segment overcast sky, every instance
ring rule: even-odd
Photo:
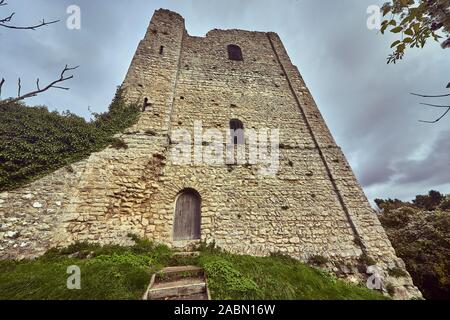
[[[367,0],[131,0],[124,1],[108,0],[86,1],[64,0],[9,0],[9,6],[0,7],[1,16],[16,11],[14,22],[20,25],[45,20],[62,19],[60,23],[35,31],[20,31],[0,29],[0,76],[6,79],[2,98],[15,94],[17,78],[22,77],[23,91],[34,87],[35,78],[39,77],[42,84],[55,79],[65,64],[81,66],[70,83],[71,91],[51,91],[26,101],[29,105],[45,104],[52,110],[69,110],[89,119],[88,107],[95,112],[105,112],[117,87],[123,80],[139,41],[143,36],[155,9],[165,8],[178,12],[185,18],[189,35],[203,36],[211,29],[238,29],[278,32],[294,64],[298,66],[338,144],[342,147],[369,199],[395,197],[406,200],[433,188],[450,194],[450,116],[435,125],[419,123],[420,119],[433,120],[439,116],[439,111],[419,105],[423,99],[409,95],[409,92],[422,92],[430,94],[449,93],[444,87],[450,80],[450,49],[442,50],[438,44],[429,44],[425,49],[409,51],[406,58],[396,65],[386,65],[391,39],[367,28],[366,21],[369,15],[365,12],[369,5],[380,5],[385,1]],[[74,4],[81,8],[81,30],[66,29],[67,7]]]

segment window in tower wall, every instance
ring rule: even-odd
[[[241,48],[238,46],[233,44],[229,44],[227,48],[228,48],[228,56],[230,60],[241,61],[243,61],[243,57]]]
[[[230,133],[232,144],[236,145],[240,145],[245,144],[244,127],[243,123],[240,120],[236,119],[231,119],[230,122]]]

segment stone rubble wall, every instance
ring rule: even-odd
[[[343,154],[336,144],[298,70],[291,62],[279,37],[275,33],[253,32],[238,30],[212,30],[204,37],[188,36],[181,15],[165,10],[158,10],[153,17],[144,39],[140,42],[123,85],[127,100],[147,105],[136,124],[118,136],[128,144],[128,149],[118,150],[111,148],[93,154],[87,159],[60,170],[20,189],[0,194],[0,259],[38,257],[51,247],[67,245],[76,241],[93,241],[103,243],[129,244],[127,234],[134,233],[175,247],[187,244],[173,242],[173,220],[176,197],[185,188],[195,189],[201,195],[201,241],[212,242],[231,252],[258,255],[280,252],[304,261],[315,255],[321,255],[335,262],[330,268],[355,276],[360,282],[365,276],[356,267],[362,253],[372,257],[384,270],[384,276],[395,285],[398,298],[420,297],[420,293],[413,285],[410,277],[391,279],[386,272],[389,268],[405,266],[398,258]],[[178,143],[171,136],[178,129],[186,129],[192,133],[195,121],[201,121],[204,129],[215,128],[225,132],[232,118],[241,119],[246,129],[280,129],[280,168],[275,176],[263,176],[258,172],[262,165],[175,165],[170,155]],[[236,44],[242,48],[244,61],[228,60],[227,44]]]

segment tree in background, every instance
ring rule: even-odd
[[[398,256],[404,260],[406,268],[411,275],[415,284],[421,291],[426,299],[450,299],[450,195],[446,197],[437,191],[432,190],[426,195],[417,195],[412,202],[404,202],[397,199],[390,199],[386,200],[376,199],[375,202],[381,210],[379,218]]]
[[[387,63],[395,63],[403,58],[407,48],[423,48],[427,42],[434,40],[440,42],[443,49],[450,48],[450,0],[391,0],[383,5],[382,9],[385,19],[382,23],[380,31],[384,34],[386,30],[399,35],[399,39],[396,40],[390,45],[395,51],[387,57]],[[450,104],[442,104],[420,103],[423,105],[443,110],[441,114],[436,120],[428,121],[419,121],[426,123],[437,123],[450,112]],[[434,95],[412,94],[425,98],[438,98],[449,97],[450,94]],[[446,87],[450,89],[450,81]]]

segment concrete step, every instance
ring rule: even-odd
[[[147,299],[149,300],[164,299],[174,297],[180,297],[193,295],[204,294],[206,293],[206,284],[204,280],[199,278],[188,278],[175,281],[155,283],[149,290],[147,295]]]

